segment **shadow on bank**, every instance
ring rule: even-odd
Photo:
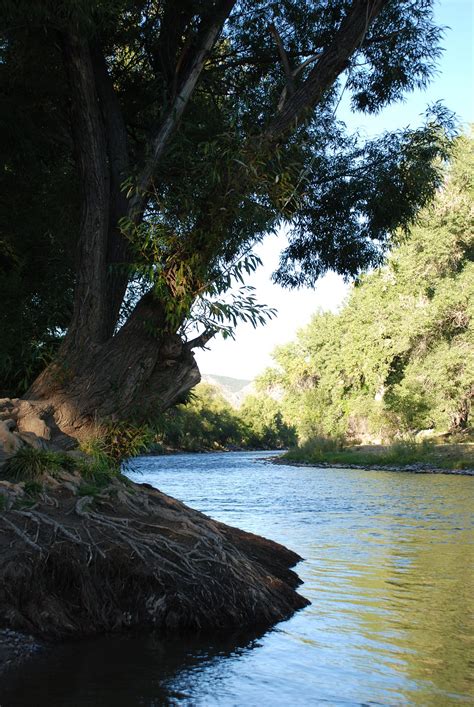
[[[135,704],[154,705],[168,704],[183,700],[191,699],[196,676],[202,671],[221,663],[224,671],[227,659],[235,660],[257,647],[264,632],[250,629],[233,631],[220,631],[211,636],[161,637],[157,635],[120,635],[66,642],[52,649],[45,649],[25,666],[10,670],[3,678],[0,688],[0,703],[13,707],[29,704],[34,694],[36,707],[66,707],[84,704],[99,704],[103,707]]]

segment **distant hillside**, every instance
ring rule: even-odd
[[[211,374],[202,374],[202,382],[212,385],[218,388],[225,399],[234,407],[239,407],[247,395],[254,393],[254,382],[248,379],[239,379],[231,377]]]

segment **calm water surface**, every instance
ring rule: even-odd
[[[0,707],[12,705],[239,705],[474,705],[474,478],[356,470],[303,468],[268,464],[264,460],[268,453],[241,452],[222,454],[185,454],[137,460],[131,478],[148,482],[219,520],[280,541],[307,559],[296,568],[304,583],[300,590],[313,604],[261,636],[250,631],[204,639],[166,640],[153,637],[107,638],[65,646],[51,655],[43,655],[21,676],[12,675],[0,694]]]

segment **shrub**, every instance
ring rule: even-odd
[[[19,449],[14,456],[10,457],[4,464],[2,470],[2,477],[16,481],[23,481],[39,479],[46,473],[53,475],[62,469],[73,470],[76,465],[76,461],[64,453],[59,453],[47,450],[37,449],[25,446]]]
[[[95,464],[110,475],[112,471],[119,472],[121,464],[126,463],[132,458],[148,450],[153,441],[153,434],[149,427],[123,422],[112,421],[103,423],[92,436],[81,443],[81,450],[93,458]]]
[[[298,447],[298,451],[305,456],[316,457],[323,456],[328,453],[342,451],[346,445],[346,441],[343,436],[327,437],[318,436],[307,440],[302,445]]]

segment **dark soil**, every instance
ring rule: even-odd
[[[289,616],[309,602],[294,591],[301,582],[291,569],[301,558],[281,545],[230,527],[215,521],[145,484],[136,484],[117,478],[100,491],[89,491],[79,475],[64,472],[60,478],[44,477],[42,489],[33,499],[26,494],[24,485],[0,481],[0,604],[0,629],[11,629],[46,638],[76,637],[132,628],[170,632],[189,631],[210,631],[254,625],[267,626]]]

